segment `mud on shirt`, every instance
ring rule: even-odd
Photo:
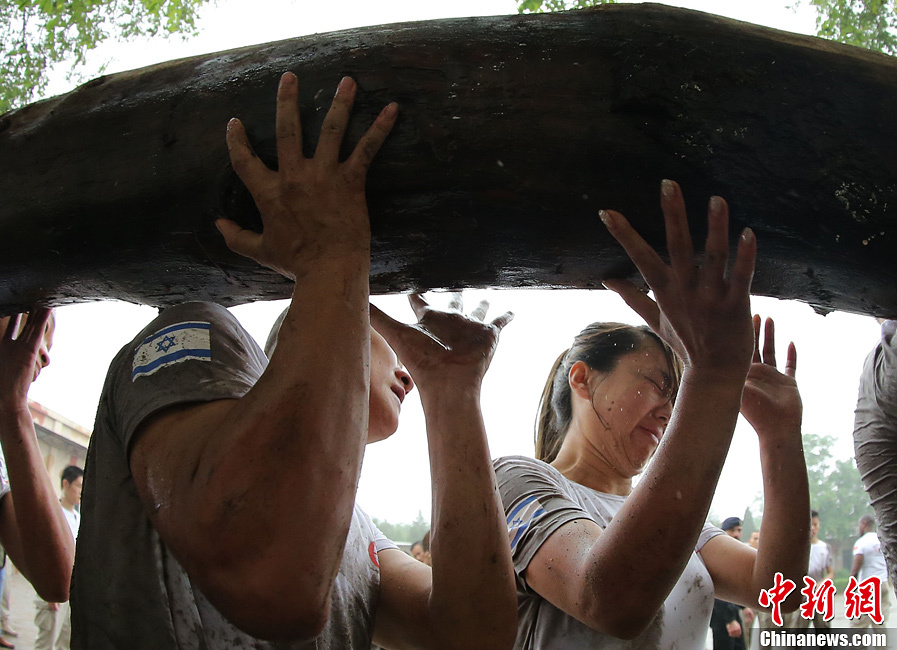
[[[519,622],[515,650],[540,650],[552,648],[575,650],[613,649],[622,650],[670,648],[704,650],[714,599],[713,581],[698,553],[706,542],[724,532],[708,523],[701,532],[696,548],[685,569],[654,620],[644,632],[633,640],[622,640],[594,630],[551,604],[528,586],[525,577],[526,570],[541,545],[564,524],[580,519],[590,519],[604,529],[623,505],[626,497],[598,492],[569,480],[551,465],[531,458],[517,456],[495,459],[494,467],[506,514],[517,585]]]
[[[306,643],[271,643],[251,638],[226,621],[190,579],[160,539],[143,510],[129,467],[129,456],[138,426],[157,411],[179,404],[241,397],[257,382],[268,361],[253,339],[224,307],[208,303],[189,303],[166,310],[115,356],[106,379],[87,456],[82,503],[82,517],[72,584],[72,648],[88,650],[117,649],[185,650],[247,648],[329,649],[370,648],[379,584],[378,551],[394,547],[356,505],[340,570],[334,585],[330,620],[322,635]]]

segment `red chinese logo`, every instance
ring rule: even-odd
[[[822,614],[825,621],[831,621],[834,617],[834,595],[836,590],[831,579],[827,579],[820,583],[816,587],[816,581],[809,577],[803,577],[806,586],[801,590],[801,594],[805,597],[805,601],[800,605],[800,613],[803,618],[809,620],[813,619],[816,612]]]
[[[858,583],[856,577],[850,576],[845,594],[846,610],[846,618],[855,619],[867,614],[877,624],[882,624],[883,620],[880,601],[881,585],[881,579],[877,577],[870,577]]]
[[[783,580],[783,576],[780,572],[776,572],[773,587],[767,590],[761,590],[758,600],[759,604],[763,607],[772,607],[772,619],[776,626],[782,626],[783,622],[781,611],[781,604],[796,587],[795,583],[791,579]]]

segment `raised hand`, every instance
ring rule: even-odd
[[[48,350],[43,348],[49,321],[52,311],[45,308],[38,308],[27,314],[20,314],[6,318],[6,326],[0,338],[0,401],[12,400],[8,403],[20,406],[27,403],[28,389],[40,372],[49,362]],[[20,326],[22,319],[26,319],[22,331],[15,335]]]
[[[711,197],[708,212],[708,229],[703,264],[696,267],[683,198],[679,187],[675,182],[664,180],[662,186],[661,201],[665,222],[670,265],[666,264],[620,213],[602,210],[601,217],[610,232],[623,247],[655,294],[656,303],[632,284],[623,280],[605,280],[605,286],[616,292],[678,353],[686,367],[698,368],[734,378],[746,376],[754,344],[751,330],[749,294],[756,254],[756,241],[751,229],[745,229],[740,238],[736,259],[730,275],[726,274],[729,247],[728,236],[728,207],[721,197]]]
[[[753,320],[755,343],[753,362],[750,368],[743,392],[741,412],[759,435],[773,435],[777,432],[791,433],[800,431],[802,415],[802,404],[795,377],[797,360],[796,349],[794,343],[789,344],[784,373],[777,370],[775,350],[775,327],[772,318],[766,318],[762,354],[760,343],[761,319],[759,315],[754,315]]]
[[[435,309],[419,294],[410,295],[409,300],[418,322],[410,325],[396,321],[372,305],[371,310],[371,324],[391,345],[414,379],[420,390],[437,389],[447,381],[460,381],[477,387],[488,368],[496,348],[501,330],[514,318],[510,311],[488,322],[484,322],[489,302],[483,301],[466,317],[462,311],[462,299],[460,293],[452,296],[447,312]]]
[[[293,279],[322,259],[350,255],[369,256],[370,229],[364,189],[367,171],[375,155],[391,130],[397,115],[397,105],[393,103],[384,108],[345,162],[339,163],[339,151],[356,93],[356,84],[349,76],[342,79],[323,125],[315,155],[306,159],[302,152],[302,133],[297,103],[298,81],[293,73],[284,73],[278,89],[276,121],[278,171],[271,171],[253,152],[242,123],[234,117],[227,126],[227,143],[233,167],[253,196],[262,216],[263,230],[261,234],[243,228],[231,220],[220,219],[215,223],[231,249]]]

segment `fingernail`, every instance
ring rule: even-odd
[[[614,216],[605,210],[599,210],[599,216],[602,221],[606,227],[610,229],[614,227],[616,223]]]
[[[747,244],[751,243],[755,241],[755,235],[750,227],[746,227],[742,232],[741,237],[743,242]]]
[[[382,116],[386,118],[390,119],[394,118],[397,114],[398,110],[398,105],[396,102],[392,102],[385,107],[382,111]]]
[[[709,204],[709,209],[714,212],[715,212],[721,209],[723,204],[722,201],[723,201],[721,197],[715,195],[710,197]]]
[[[675,185],[673,181],[667,179],[663,179],[661,184],[661,188],[663,196],[669,198],[673,196],[675,192]]]
[[[282,76],[280,80],[280,87],[283,88],[288,86],[297,81],[297,77],[293,73],[289,72],[285,72]]]
[[[344,76],[339,83],[336,90],[335,96],[337,96],[342,92],[344,92],[348,90],[353,82],[352,78],[348,76]]]
[[[227,126],[227,131],[231,131],[239,122],[238,118],[234,117],[228,121]]]

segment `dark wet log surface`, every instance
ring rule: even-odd
[[[732,238],[747,224],[757,232],[760,249],[754,292],[803,300],[820,308],[875,314],[897,314],[897,119],[897,62],[886,56],[672,7],[626,4],[564,14],[461,19],[390,25],[312,36],[188,59],[98,79],[64,95],[0,117],[0,310],[8,312],[38,301],[56,304],[111,297],[161,306],[189,299],[211,299],[227,304],[289,296],[290,283],[227,250],[212,223],[224,214],[246,223],[258,222],[257,212],[228,163],[224,128],[230,116],[241,116],[263,158],[273,159],[274,98],[279,74],[288,69],[298,74],[306,143],[310,152],[339,78],[350,73],[361,87],[348,139],[353,144],[383,105],[395,99],[401,106],[400,121],[369,173],[373,237],[372,290],[378,293],[449,287],[600,287],[601,278],[631,274],[633,267],[596,218],[600,207],[620,209],[654,245],[663,246],[658,182],[667,176],[683,184],[695,229],[703,232],[706,200],[715,192],[729,199],[734,219]]]

